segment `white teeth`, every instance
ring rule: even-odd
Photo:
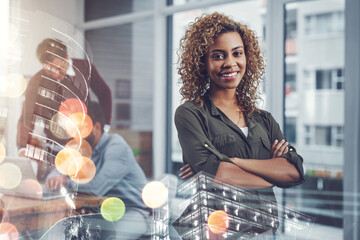
[[[238,73],[236,72],[232,72],[234,73],[222,74],[222,76],[227,77],[231,77],[236,75]]]

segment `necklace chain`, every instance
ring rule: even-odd
[[[239,125],[241,120],[241,111],[239,111],[239,118],[236,124],[237,125]]]

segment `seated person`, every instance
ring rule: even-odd
[[[132,150],[122,137],[117,134],[110,134],[103,131],[104,121],[104,115],[99,104],[91,101],[88,105],[88,111],[87,113],[93,122],[93,129],[91,134],[86,139],[93,149],[91,159],[94,163],[96,167],[96,173],[94,177],[90,182],[83,184],[77,184],[68,177],[60,174],[55,168],[47,177],[46,186],[53,190],[63,186],[77,190],[78,192],[101,196],[116,197],[120,198],[125,204],[126,208],[125,214],[119,221],[115,223],[115,228],[124,239],[135,239],[148,232],[150,224],[148,223],[149,213],[141,198],[141,193],[143,188],[146,183],[146,178],[144,173],[139,165],[136,161]]]

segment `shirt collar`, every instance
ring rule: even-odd
[[[104,132],[98,142],[93,150],[93,152],[97,152],[96,153],[100,152],[101,148],[102,150],[110,136],[107,132]]]
[[[212,116],[221,116],[219,111],[217,107],[215,105],[209,93],[207,92],[204,96],[204,98],[206,102],[208,105],[210,112]],[[250,129],[256,126],[256,122],[254,118],[253,119],[253,115],[250,117],[248,117],[245,113],[245,117],[247,124],[248,129]]]
[[[214,103],[209,93],[208,92],[204,95],[204,99],[206,103],[207,104],[208,104],[209,109],[212,116],[220,116],[220,113]]]
[[[75,76],[76,74],[73,67],[73,62],[71,58],[68,59],[69,66],[66,72],[67,75],[71,76]]]

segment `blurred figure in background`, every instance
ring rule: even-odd
[[[63,42],[57,39],[46,38],[38,46],[36,50],[37,57],[43,65],[43,69],[34,75],[30,80],[27,87],[21,116],[18,122],[17,137],[17,143],[19,150],[19,156],[26,156],[47,164],[39,164],[38,173],[39,180],[42,180],[46,176],[48,163],[53,163],[56,154],[66,143],[69,139],[64,129],[57,125],[54,119],[59,110],[60,105],[65,99],[75,98],[80,100],[86,104],[89,99],[89,90],[91,89],[96,95],[105,114],[105,124],[110,124],[112,109],[112,101],[111,90],[93,65],[88,60],[76,59],[69,59],[67,47]],[[40,129],[40,133],[34,130],[36,125]]]
[[[144,204],[141,197],[141,193],[143,188],[146,183],[146,177],[140,166],[136,161],[132,150],[123,137],[117,134],[110,134],[103,131],[104,121],[105,123],[104,115],[99,104],[91,101],[88,105],[88,114],[93,122],[93,129],[91,134],[85,139],[93,149],[91,157],[96,169],[95,176],[88,183],[78,184],[67,176],[61,175],[55,168],[47,177],[46,186],[53,190],[65,186],[83,193],[101,196],[116,197],[120,198],[125,204],[126,208],[125,215],[118,221],[114,224],[119,236],[123,239],[136,239],[150,230],[149,215],[149,210]]]

